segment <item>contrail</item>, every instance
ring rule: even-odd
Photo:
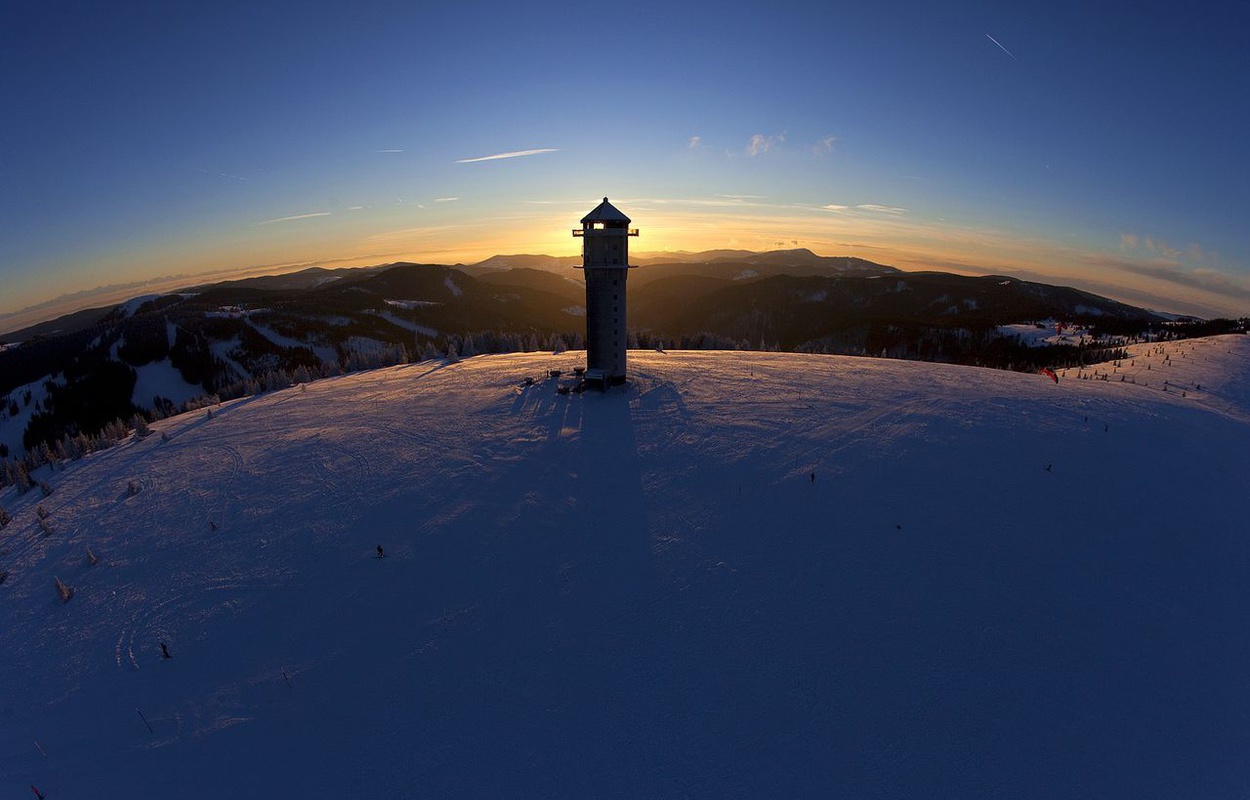
[[[992,36],[986,32],[986,37],[997,46],[1001,49],[1014,60],[1017,60],[1015,56]]]
[[[528,150],[507,152],[480,157],[460,159],[455,163],[473,163],[494,160],[529,156],[557,151],[557,149],[549,148],[542,148]]]

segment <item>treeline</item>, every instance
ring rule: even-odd
[[[464,358],[480,354],[577,350],[585,348],[581,332],[540,334],[490,330],[434,337],[410,334],[412,345],[357,337],[333,345],[334,358],[324,360],[310,347],[280,347],[245,326],[235,329],[248,338],[242,351],[250,353],[246,364],[231,365],[214,355],[207,332],[178,327],[174,332],[154,325],[139,335],[110,343],[99,338],[65,372],[65,381],[48,381],[46,400],[39,402],[23,436],[26,456],[1,453],[0,485],[29,484],[20,477],[46,464],[77,458],[121,441],[136,427],[180,412],[346,373],[427,360]],[[1018,337],[1002,336],[995,327],[953,328],[895,322],[856,325],[795,347],[796,352],[867,356],[960,364],[1019,371],[1081,366],[1128,357],[1124,347],[1137,341],[1158,341],[1246,331],[1248,319],[1174,323],[1145,331],[1136,328],[1108,338],[1117,325],[1111,324],[1077,344],[1030,347]],[[169,357],[188,383],[202,386],[205,394],[180,405],[161,397],[152,398],[153,408],[138,408],[130,403],[137,375],[129,364],[109,359],[110,345],[134,362]],[[652,331],[630,331],[626,346],[633,349],[781,351],[778,342],[744,340],[709,331],[670,337]],[[10,398],[11,407],[0,412],[17,414],[17,398]],[[240,378],[238,367],[249,371]]]
[[[270,352],[278,366],[241,378],[205,347],[202,351],[212,359],[202,365],[211,376],[206,382],[211,390],[178,406],[166,397],[153,397],[153,408],[138,408],[130,403],[137,377],[133,366],[118,361],[88,357],[76,359],[61,380],[45,382],[46,399],[34,403],[36,409],[23,435],[24,455],[0,452],[0,487],[17,485],[22,492],[31,488],[30,473],[43,466],[59,464],[116,445],[151,423],[172,415],[211,406],[227,400],[279,390],[318,379],[423,360],[456,359],[480,354],[581,349],[585,345],[581,333],[553,334],[543,337],[493,331],[484,331],[424,340],[415,353],[402,344],[360,339],[336,348],[336,359],[324,361],[306,348],[279,348]],[[177,347],[163,351],[149,342],[139,345],[148,357],[172,353]],[[19,400],[32,403],[28,391],[0,413],[19,414]],[[129,340],[118,345],[119,355]],[[93,348],[108,353],[108,346]],[[224,381],[222,375],[235,376]]]
[[[1019,337],[1002,335],[996,327],[952,328],[913,323],[883,322],[850,327],[838,333],[807,342],[796,348],[797,352],[864,356],[956,364],[1016,371],[1032,372],[1044,368],[1078,366],[1124,357],[1124,347],[1133,341],[1129,336],[1098,340],[1090,337],[1077,344],[1054,344],[1031,346]]]

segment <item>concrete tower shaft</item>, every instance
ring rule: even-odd
[[[611,205],[605,197],[602,203],[581,220],[582,228],[573,230],[573,236],[583,238],[583,264],[586,286],[586,313],[587,381],[605,386],[622,383],[626,378],[626,351],[627,329],[626,289],[628,273],[628,237],[638,236],[638,230],[629,228],[630,219]]]

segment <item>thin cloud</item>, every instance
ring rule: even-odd
[[[747,155],[753,157],[761,155],[770,151],[774,145],[779,144],[785,141],[784,134],[769,136],[761,134],[755,134],[751,138],[746,150]]]
[[[859,204],[854,208],[861,210],[879,213],[898,215],[907,213],[907,209],[899,207],[877,204]]]
[[[406,151],[402,149],[380,149],[375,151],[377,153],[388,154],[398,153],[402,153]]]
[[[1111,267],[1140,276],[1164,281],[1172,284],[1241,300],[1250,300],[1250,286],[1244,281],[1224,273],[1209,269],[1200,269],[1188,270],[1174,263],[1157,261],[1144,263],[1122,258],[1108,258],[1095,259],[1102,266]]]
[[[687,146],[688,149],[696,149],[701,147],[702,140],[701,136],[692,136],[689,140]]]
[[[457,196],[453,196],[451,197],[445,197],[435,198],[435,202],[440,203],[444,203],[458,201],[460,198]]]
[[[748,194],[718,194],[715,196],[736,200],[767,199],[767,196]]]
[[[837,213],[849,210],[849,206],[834,204],[827,204],[820,207],[821,209]]]
[[[1181,251],[1171,247],[1164,241],[1147,236],[1144,240],[1146,249],[1152,253],[1156,253],[1168,259],[1176,259],[1181,255]]]
[[[552,152],[558,152],[557,148],[541,148],[519,151],[514,151],[478,157],[457,160],[455,163],[472,163],[529,156]]]
[[[327,211],[323,211],[283,217],[266,220],[256,223],[256,225],[266,225],[285,222],[318,217],[328,216],[332,213]]]
[[[837,137],[830,135],[821,139],[817,144],[812,147],[812,152],[818,156],[831,154],[833,152],[835,143],[837,141]]]
[[[986,33],[985,36],[1014,60],[1017,60],[1015,56],[1005,47],[1000,43],[992,36],[988,33]]]
[[[221,172],[211,172],[210,170],[202,168],[196,168],[199,172],[220,177],[244,182],[248,182],[247,178],[229,173]]]

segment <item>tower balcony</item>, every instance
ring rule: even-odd
[[[584,237],[588,232],[595,235],[639,236],[639,228],[628,229],[624,228],[602,228],[584,229],[580,228],[571,230],[574,237]]]

